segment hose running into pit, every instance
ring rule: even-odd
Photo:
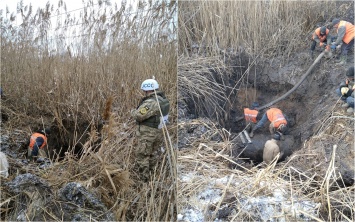
[[[325,52],[322,52],[316,59],[313,63],[308,69],[306,73],[302,76],[301,80],[291,89],[286,93],[282,96],[268,103],[267,104],[257,108],[257,110],[261,110],[271,106],[272,105],[284,99],[288,96],[299,87],[306,78],[311,72],[315,66],[320,60],[323,56],[324,56]]]
[[[260,110],[267,108],[276,103],[284,99],[297,89],[311,72],[315,66],[320,60],[324,55],[326,53],[323,51],[322,53],[318,55],[318,56],[313,63],[308,69],[305,74],[304,74],[299,82],[291,89],[286,93],[282,96],[268,103],[267,104],[257,108],[255,109]],[[245,118],[244,117],[244,116],[236,119],[235,122],[237,122]]]

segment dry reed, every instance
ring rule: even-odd
[[[334,149],[328,162],[324,161],[325,155],[321,152],[322,146],[313,147],[311,152],[306,148],[296,152],[291,158],[278,164],[274,161],[268,165],[263,163],[257,166],[249,166],[242,163],[236,158],[229,156],[234,145],[230,139],[221,130],[202,119],[180,123],[182,127],[188,127],[192,125],[204,125],[206,130],[204,135],[221,134],[223,140],[219,142],[214,142],[207,136],[200,136],[195,138],[190,138],[193,142],[180,149],[178,159],[179,177],[178,184],[178,212],[184,214],[190,209],[200,210],[203,214],[205,220],[215,220],[218,211],[226,205],[237,210],[230,213],[228,217],[229,221],[252,220],[265,220],[270,216],[266,210],[258,212],[250,211],[250,205],[259,205],[269,197],[275,198],[276,203],[267,201],[276,209],[280,200],[276,198],[275,190],[281,191],[283,197],[282,202],[283,209],[279,216],[287,221],[302,220],[298,215],[302,214],[316,221],[352,221],[354,217],[354,200],[353,196],[354,186],[344,187],[339,181],[341,177],[335,164],[336,156]],[[211,189],[219,191],[219,200],[215,203],[212,198],[209,203],[204,204],[208,199],[201,198],[201,194]],[[315,137],[314,140],[323,140],[330,135],[324,136],[320,138]],[[313,160],[320,164],[316,165],[309,164]],[[338,120],[331,127],[337,128]],[[231,164],[238,167],[230,168]],[[312,207],[307,208],[307,204]]]
[[[171,150],[176,138],[176,100],[177,88],[176,25],[175,16],[177,5],[174,1],[141,1],[134,7],[125,2],[120,5],[113,5],[107,0],[95,6],[92,1],[85,1],[80,15],[66,11],[65,1],[60,1],[57,7],[48,3],[46,7],[35,10],[21,3],[18,7],[18,14],[5,11],[1,15],[2,30],[1,35],[1,86],[7,96],[2,103],[2,107],[10,117],[5,126],[9,129],[38,125],[38,119],[43,118],[46,125],[54,124],[59,130],[58,138],[70,144],[63,160],[55,163],[52,167],[41,172],[42,176],[53,185],[53,189],[57,189],[66,183],[73,181],[80,182],[87,188],[95,192],[115,216],[117,220],[144,220],[148,221],[167,220],[176,220],[176,192],[173,173],[175,165],[168,164],[167,157],[174,157]],[[140,85],[143,79],[155,77],[171,102],[170,125],[165,130],[165,134],[171,142],[165,144],[166,153],[162,154],[163,160],[156,168],[154,180],[145,185],[140,182],[132,167],[134,160],[132,153],[136,146],[136,141],[134,136],[135,122],[129,118],[129,112],[136,107],[141,96]],[[82,155],[78,157],[74,150],[75,145],[82,145]],[[21,17],[23,21],[21,25],[16,23],[16,16]],[[48,212],[46,218],[53,219],[53,212]],[[102,129],[96,126],[101,122],[105,123]],[[17,197],[11,197],[13,202]],[[54,17],[57,21],[52,23]]]
[[[286,63],[294,54],[308,49],[311,34],[318,25],[328,25],[332,18],[346,16],[346,12],[352,13],[347,7],[338,10],[338,6],[342,4],[334,1],[310,2],[298,1],[180,1],[178,15],[179,38],[178,51],[179,56],[178,67],[179,99],[184,99],[192,103],[189,107],[199,116],[207,116],[216,120],[225,112],[229,112],[227,104],[250,104],[251,95],[248,82],[248,75],[255,75],[254,87],[256,87],[260,71],[252,68],[263,66],[265,61],[276,57]],[[298,214],[283,208],[282,213],[273,219],[289,221],[302,220],[297,215],[302,214],[314,221],[354,221],[354,200],[353,196],[354,186],[345,187],[339,182],[342,178],[338,171],[334,155],[327,154],[323,149],[331,144],[347,149],[339,140],[343,140],[353,143],[353,129],[349,123],[353,118],[346,118],[343,114],[333,113],[321,119],[318,125],[318,134],[304,144],[308,146],[297,152],[284,163],[265,165],[254,167],[240,165],[240,160],[231,158],[233,143],[225,133],[221,142],[211,141],[210,134],[222,134],[223,130],[212,127],[203,120],[198,123],[208,131],[201,135],[194,135],[187,139],[187,145],[180,147],[178,155],[178,212],[185,215],[194,210],[201,212],[205,220],[214,221],[219,210],[226,205],[233,209],[226,219],[232,221],[268,220],[259,212],[255,212],[247,208],[257,197],[270,196],[276,188],[284,192],[285,201],[294,207],[301,201],[313,201],[317,204],[310,210],[297,210]],[[218,201],[205,204],[207,197],[199,198],[202,193],[210,189],[217,189],[223,198]],[[188,121],[182,118],[179,124],[179,133],[190,127],[195,128],[198,120]],[[223,80],[236,76],[231,90]],[[353,6],[353,2],[344,2],[345,6]],[[247,93],[239,95],[244,86]],[[236,169],[229,168],[230,164],[237,165]],[[233,98],[235,91],[239,91],[237,98]],[[221,67],[217,72],[214,67]],[[236,65],[238,69],[230,69]],[[221,180],[225,182],[212,183]]]

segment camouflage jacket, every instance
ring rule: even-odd
[[[138,124],[140,124],[155,128],[159,128],[158,127],[161,121],[161,117],[159,107],[160,105],[164,118],[165,116],[167,121],[167,119],[168,114],[170,105],[168,100],[165,96],[163,92],[159,91],[157,91],[157,95],[159,103],[158,104],[157,99],[154,92],[150,93],[145,97],[142,99],[136,110],[133,110],[131,113],[132,117],[136,120]]]

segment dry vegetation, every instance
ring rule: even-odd
[[[307,47],[301,44],[309,39],[317,22],[325,21],[330,22],[336,11],[335,1],[311,2],[301,2],[294,1],[290,2],[280,1],[199,1],[191,2],[183,1],[179,3],[178,18],[178,31],[179,35],[178,44],[179,63],[178,88],[184,88],[192,72],[197,74],[192,78],[196,80],[194,87],[188,87],[194,91],[187,97],[203,102],[196,105],[198,109],[202,107],[221,107],[228,111],[231,100],[231,93],[235,93],[239,88],[231,88],[229,94],[224,98],[222,104],[218,98],[221,94],[220,89],[226,89],[225,85],[216,84],[215,78],[224,78],[237,75],[237,84],[246,80],[249,75],[257,75],[252,68],[258,65],[262,66],[265,61],[281,55],[283,60],[287,61],[292,54]],[[211,97],[205,95],[206,89],[198,85],[202,81],[217,93]],[[239,69],[237,73],[230,73],[237,58],[239,63],[247,66],[243,69]],[[199,71],[202,65],[208,65],[203,69],[208,71],[203,72]],[[190,81],[187,85],[191,86],[194,82]],[[215,74],[211,77],[211,71]],[[180,96],[187,96],[187,93]]]
[[[204,219],[210,221],[215,219],[219,210],[226,208],[233,209],[226,219],[230,221],[260,221],[268,219],[272,216],[275,221],[301,221],[306,218],[318,221],[351,221],[355,218],[354,211],[354,185],[347,187],[336,166],[336,162],[345,157],[339,156],[336,151],[343,146],[348,146],[349,153],[354,159],[354,153],[349,147],[353,146],[353,132],[353,124],[342,120],[349,117],[336,113],[330,117],[325,115],[324,120],[333,120],[322,125],[344,134],[345,127],[346,143],[341,143],[338,139],[341,135],[323,130],[321,135],[314,136],[304,149],[296,152],[284,162],[279,163],[273,162],[269,165],[263,164],[256,166],[246,165],[231,156],[232,150],[234,145],[231,134],[205,119],[199,119],[189,122],[184,122],[184,127],[191,125],[202,125],[207,129],[202,136],[191,143],[188,148],[180,150],[178,154],[178,212],[182,212],[188,209],[194,209],[203,212]],[[199,197],[203,192],[207,193],[212,190],[219,190],[220,197],[218,201],[214,203],[212,194],[204,199]],[[335,144],[328,155],[324,155],[324,148],[331,144]],[[222,138],[221,142],[211,141],[212,135],[218,135]],[[272,212],[265,210],[265,204],[270,208],[277,209],[281,207],[279,211]],[[259,213],[250,209],[259,209]],[[211,197],[210,202],[206,204],[202,202],[208,202]],[[275,218],[275,212],[279,215]],[[303,219],[300,215],[304,215]]]
[[[31,171],[41,176],[51,183],[52,188],[56,190],[66,183],[74,181],[80,182],[95,193],[115,215],[117,220],[144,220],[148,221],[167,220],[174,220],[176,214],[175,159],[173,144],[176,139],[176,87],[177,59],[176,22],[174,16],[178,8],[174,1],[141,1],[133,7],[128,2],[121,5],[112,4],[108,1],[86,1],[79,13],[67,11],[64,0],[53,5],[49,3],[43,8],[36,9],[19,2],[17,12],[1,11],[1,85],[7,98],[2,103],[2,109],[9,115],[9,121],[2,126],[9,130],[20,128],[28,134],[36,128],[32,125],[51,125],[58,128],[60,140],[71,140],[66,155],[62,161],[55,160],[54,166],[41,172]],[[134,161],[132,151],[136,145],[134,134],[135,124],[129,117],[130,110],[136,107],[141,97],[140,85],[142,80],[155,77],[171,102],[170,125],[164,130],[166,150],[150,184],[142,184],[132,169]],[[15,198],[2,193],[2,219],[7,220],[6,216],[12,209]],[[82,137],[89,138],[82,143],[85,153],[80,157],[74,155],[74,147]],[[93,145],[99,146],[99,152],[93,152]],[[98,123],[106,123],[102,129],[97,128]],[[29,170],[18,169],[19,173]],[[84,132],[79,134],[79,127]],[[48,211],[48,218],[53,219]]]
[[[180,1],[178,13],[179,40],[178,49],[178,87],[179,98],[190,99],[192,105],[201,116],[210,116],[219,121],[228,111],[228,105],[235,101],[228,92],[240,90],[249,74],[258,75],[250,69],[258,65],[263,66],[264,61],[279,57],[286,63],[294,54],[309,49],[308,40],[317,23],[326,23],[346,10],[338,9],[336,1],[287,1],[196,1],[192,2]],[[308,148],[296,153],[294,157],[279,165],[274,163],[269,166],[245,168],[230,157],[232,146],[229,135],[225,132],[213,127],[208,127],[206,134],[220,134],[224,142],[217,143],[207,138],[200,138],[178,153],[179,178],[178,189],[178,212],[198,206],[202,206],[201,199],[192,200],[195,195],[207,189],[212,182],[225,177],[229,183],[215,184],[214,188],[219,189],[222,197],[221,202],[209,204],[206,208],[200,208],[206,220],[214,220],[219,207],[226,204],[235,209],[226,219],[234,221],[247,220],[263,220],[258,213],[252,212],[245,208],[245,199],[271,195],[275,188],[282,189],[291,205],[299,198],[322,204],[317,205],[316,212],[299,212],[307,217],[317,221],[354,221],[354,185],[344,188],[340,174],[336,173],[335,160],[336,147],[345,145],[338,138],[344,138],[344,130],[350,133],[345,134],[349,148],[353,147],[353,122],[346,121],[346,115],[339,114],[324,117],[324,123],[320,122],[318,135],[311,141],[304,141]],[[231,59],[246,57],[246,61],[240,61],[236,64],[244,65],[244,69],[233,73]],[[238,76],[236,85],[231,89],[227,89],[228,84],[220,81],[233,74]],[[288,214],[284,210],[278,219],[287,221],[302,220],[293,213]],[[324,148],[331,144],[335,147],[325,160]],[[238,169],[229,169],[230,164],[236,165]],[[182,121],[178,127],[190,124]],[[213,109],[206,112],[207,107]],[[312,161],[318,163],[312,165]]]

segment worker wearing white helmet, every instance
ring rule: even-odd
[[[168,116],[170,105],[169,100],[165,96],[163,92],[159,91],[159,85],[157,81],[153,79],[147,79],[141,83],[141,88],[145,93],[145,97],[141,101],[137,108],[131,112],[132,117],[136,120],[138,126],[136,133],[139,142],[138,146],[135,150],[136,160],[136,165],[143,180],[148,181],[150,172],[154,169],[158,158],[154,154],[160,147],[163,140],[162,126],[168,122]]]

